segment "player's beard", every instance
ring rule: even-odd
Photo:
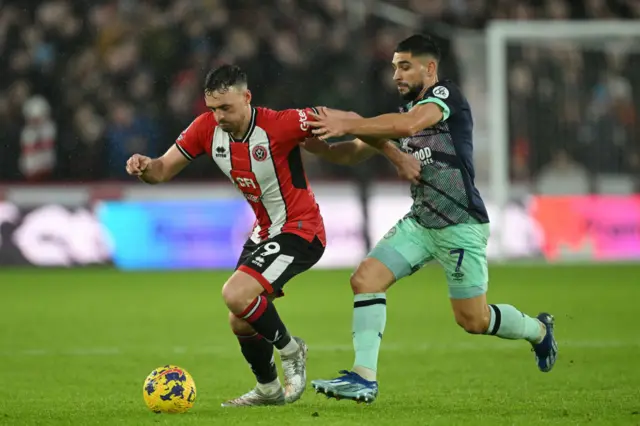
[[[405,86],[403,87],[408,87],[409,90],[406,92],[399,92],[399,93],[403,100],[408,101],[414,101],[420,94],[424,88],[424,83],[420,83],[416,85],[411,85]]]
[[[224,131],[230,133],[232,133],[234,129],[233,128],[230,124],[226,123],[219,123],[219,127]]]
[[[219,127],[225,132],[230,133],[228,134],[233,134],[237,133],[238,129],[239,126],[229,122],[224,122],[226,123],[219,123]]]

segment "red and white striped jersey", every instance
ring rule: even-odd
[[[307,123],[308,113],[316,109],[293,109],[278,111],[258,107],[252,109],[251,123],[246,134],[240,141],[218,127],[213,112],[206,112],[195,119],[190,126],[181,133],[176,142],[177,147],[187,159],[191,160],[203,154],[209,155],[222,171],[243,194],[256,214],[256,222],[252,238],[256,242],[265,240],[284,232],[295,234],[311,242],[316,236],[326,245],[324,224],[319,208],[304,171],[299,143],[312,135]]]

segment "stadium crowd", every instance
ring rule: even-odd
[[[370,15],[362,26],[348,13],[347,0],[148,0],[0,0],[0,181],[81,181],[125,178],[124,163],[132,152],[160,155],[204,107],[201,90],[202,77],[210,67],[226,62],[238,63],[248,72],[255,103],[275,108],[323,105],[355,110],[366,116],[396,109],[398,104],[388,62],[396,42],[413,30]],[[606,54],[586,51],[571,44],[518,48],[509,51],[511,103],[512,177],[518,181],[560,172],[568,167],[601,172],[640,171],[638,112],[640,79],[639,56],[618,43]],[[631,0],[571,2],[567,0],[518,1],[514,0],[389,0],[385,2],[411,11],[421,17],[420,29],[438,36],[446,56],[441,73],[457,82],[459,77],[455,46],[451,40],[454,28],[482,29],[490,19],[595,19],[640,18],[640,2]],[[354,171],[309,159],[306,166],[311,177],[345,178]],[[221,174],[205,159],[199,159],[181,178],[221,178]],[[394,172],[381,158],[378,166],[364,165],[386,177]]]

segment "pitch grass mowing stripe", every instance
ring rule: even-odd
[[[43,348],[12,351],[0,351],[0,357],[47,356],[121,356],[147,354],[167,353],[201,355],[214,354],[236,355],[239,351],[234,345],[229,346],[185,347],[159,348],[139,347],[118,347],[53,349]],[[444,344],[430,343],[424,343],[413,345],[389,344],[381,347],[381,352],[399,352],[413,354],[430,351],[434,352],[451,351],[461,352],[476,351],[505,351],[522,349],[521,343],[496,340],[490,344],[486,342],[470,343],[448,343]],[[612,341],[561,341],[558,345],[562,348],[588,349],[633,348],[640,348],[640,341]],[[332,352],[349,352],[353,350],[352,345],[328,345],[309,345],[310,351],[323,353]]]

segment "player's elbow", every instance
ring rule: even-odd
[[[348,166],[354,166],[362,162],[362,159],[355,155],[350,155],[352,156],[345,157],[341,159],[339,164],[341,165]]]
[[[341,155],[343,156],[327,155],[319,155],[319,157],[328,162],[339,165],[350,165],[350,158],[347,156]]]
[[[414,136],[423,130],[429,128],[433,126],[441,120],[442,114],[440,113],[439,117],[435,114],[430,114],[427,116],[414,117],[406,116],[407,119],[403,120],[400,126],[403,133],[403,137],[410,137]]]
[[[359,164],[367,160],[373,156],[373,153],[368,152],[358,155],[351,159],[350,166],[354,166]]]
[[[398,137],[411,137],[415,135],[422,130],[420,127],[410,122],[404,121],[395,126],[395,132]]]
[[[410,137],[414,136],[424,129],[428,127],[430,127],[430,125],[424,125],[420,123],[413,122],[413,123],[407,125],[405,130],[406,136],[404,137]]]
[[[353,152],[348,155],[341,158],[341,165],[350,166],[354,166],[360,164],[371,156],[368,149],[360,149]]]
[[[379,150],[369,145],[364,145],[363,143],[357,151],[353,153],[350,159],[350,165],[356,165],[361,163],[369,159],[373,156],[379,152]],[[383,143],[385,144],[388,142],[386,141]]]
[[[345,166],[349,166],[353,165],[357,163],[357,159],[355,155],[350,152],[342,150],[342,152],[337,152],[332,150],[320,156],[326,161],[339,165]]]

